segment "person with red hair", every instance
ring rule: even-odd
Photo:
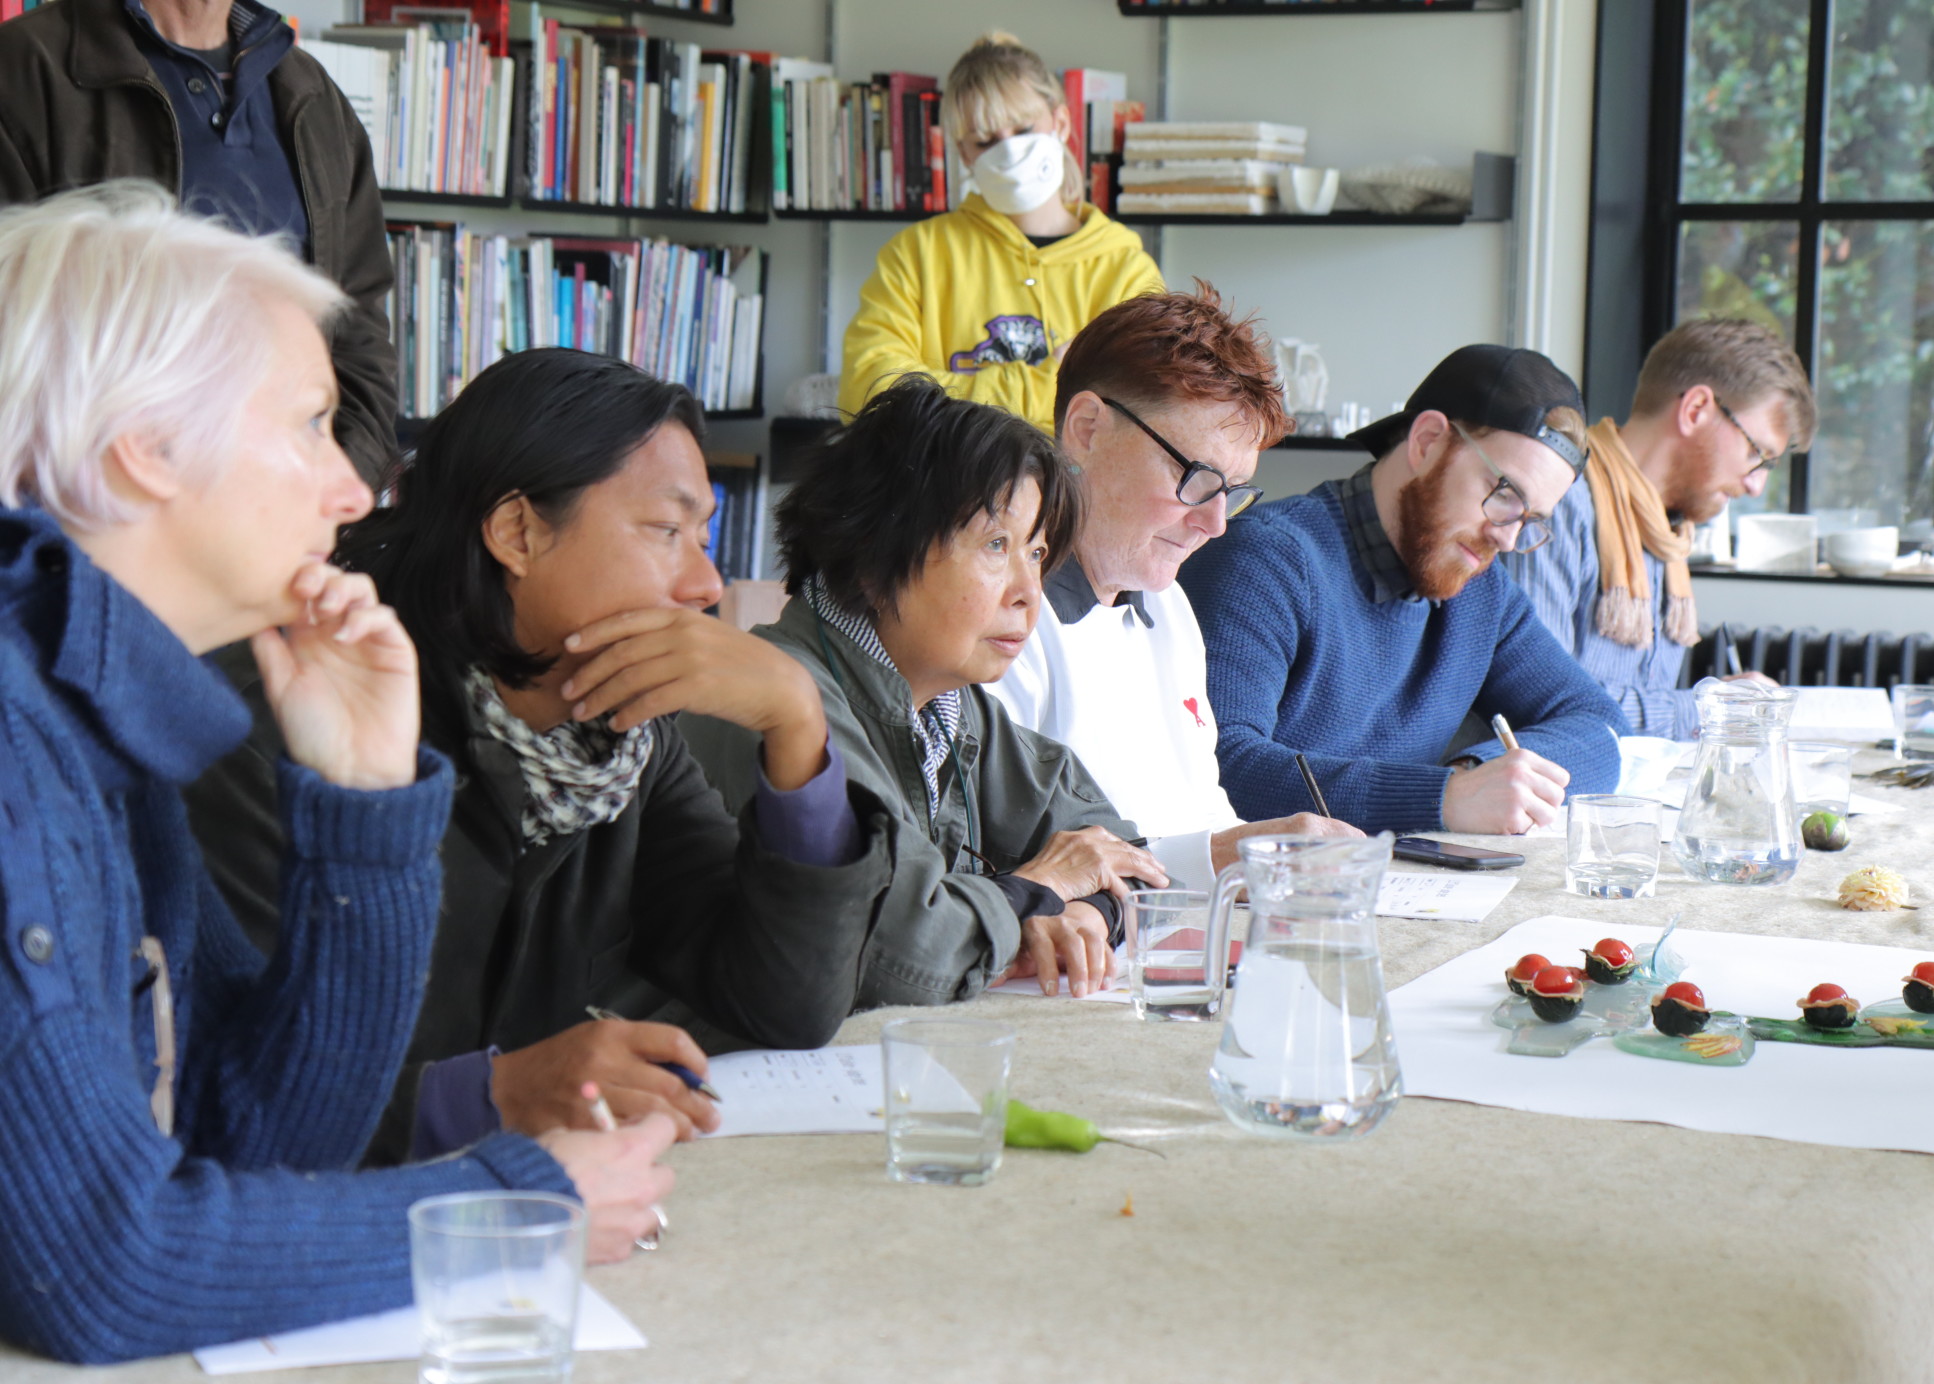
[[[1204,643],[1188,598],[1176,583],[1181,564],[1262,494],[1252,482],[1261,450],[1288,431],[1283,401],[1267,346],[1249,319],[1235,320],[1214,289],[1198,280],[1196,292],[1149,294],[1104,311],[1072,340],[1059,372],[1054,417],[1060,445],[1079,470],[1086,512],[1071,555],[1044,582],[1045,607],[1023,654],[991,690],[1018,723],[1071,746],[1121,812],[1139,825],[1175,886],[1207,887],[1246,835],[1284,833],[1360,835],[1355,828],[1308,813],[1244,824],[1219,783],[1216,720],[1207,695]]]

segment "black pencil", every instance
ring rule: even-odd
[[[1302,752],[1297,752],[1295,758],[1318,814],[1326,818],[1332,816],[1306,757]]]

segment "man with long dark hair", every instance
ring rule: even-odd
[[[339,552],[345,564],[372,576],[422,650],[424,738],[457,762],[460,787],[443,849],[444,901],[421,1020],[373,1154],[391,1160],[458,1147],[493,1129],[589,1123],[579,1085],[598,1080],[621,1119],[663,1109],[686,1135],[717,1123],[711,1104],[657,1064],[671,1061],[702,1072],[706,1059],[687,1033],[669,1024],[633,1021],[675,1001],[737,1037],[773,1047],[812,1047],[827,1042],[854,1004],[858,954],[888,871],[875,801],[848,787],[811,678],[771,646],[702,613],[720,597],[720,579],[704,548],[712,499],[698,443],[704,424],[692,395],[615,359],[552,348],[513,355],[488,368],[429,427],[397,486],[396,504],[350,531]],[[251,744],[195,787],[190,803],[213,870],[258,945],[273,946],[273,723],[259,716]],[[699,710],[746,727],[757,790],[736,821],[703,778],[671,716]],[[587,1005],[627,1017],[588,1020]]]

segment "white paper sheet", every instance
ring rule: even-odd
[[[1378,916],[1480,923],[1515,886],[1518,880],[1498,875],[1386,872],[1380,886],[1375,910]]]
[[[747,1135],[884,1132],[880,1112],[883,1096],[882,1054],[877,1043],[803,1051],[752,1050],[710,1058],[706,1077],[722,1097],[717,1106],[722,1123],[708,1138]]]
[[[1662,1122],[1693,1129],[1843,1146],[1934,1152],[1934,1103],[1922,1098],[1934,1076],[1934,1052],[1893,1048],[1833,1049],[1763,1041],[1744,1068],[1715,1068],[1640,1058],[1598,1038],[1560,1060],[1507,1054],[1508,1031],[1491,1024],[1489,1012],[1506,994],[1502,972],[1524,953],[1538,952],[1563,965],[1608,934],[1636,945],[1657,939],[1659,928],[1552,917],[1531,920],[1391,993],[1391,1007],[1407,1093],[1576,1117]],[[1839,983],[1864,1004],[1899,997],[1902,976],[1929,953],[1835,942],[1700,932],[1679,929],[1671,943],[1688,961],[1686,978],[1700,984],[1713,1008],[1772,1017],[1798,1017],[1797,998],[1821,981]]]
[[[1788,729],[1789,739],[1867,742],[1894,736],[1894,725],[1889,695],[1885,690],[1874,688],[1801,687]]]
[[[421,1324],[415,1306],[268,1337],[255,1338],[194,1351],[196,1362],[211,1376],[351,1364],[415,1360],[421,1350]],[[645,1336],[612,1304],[588,1284],[580,1286],[579,1312],[574,1343],[578,1351],[640,1349],[648,1345]]]

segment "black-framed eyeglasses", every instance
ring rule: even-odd
[[[1477,454],[1494,476],[1495,483],[1482,503],[1482,512],[1489,522],[1501,528],[1519,527],[1511,551],[1522,553],[1534,551],[1550,540],[1549,516],[1531,512],[1520,490],[1461,424],[1452,423],[1461,438]]]
[[[1227,516],[1232,519],[1262,498],[1262,489],[1250,484],[1232,485],[1221,470],[1209,464],[1189,459],[1159,433],[1125,406],[1114,400],[1103,398],[1103,402],[1135,424],[1184,470],[1176,489],[1177,499],[1185,505],[1197,507],[1210,502],[1220,495],[1227,495]]]
[[[1715,397],[1714,403],[1722,415],[1740,435],[1747,444],[1756,461],[1756,465],[1747,472],[1748,475],[1768,469],[1780,460],[1783,454],[1770,454],[1760,446],[1729,408]]]

